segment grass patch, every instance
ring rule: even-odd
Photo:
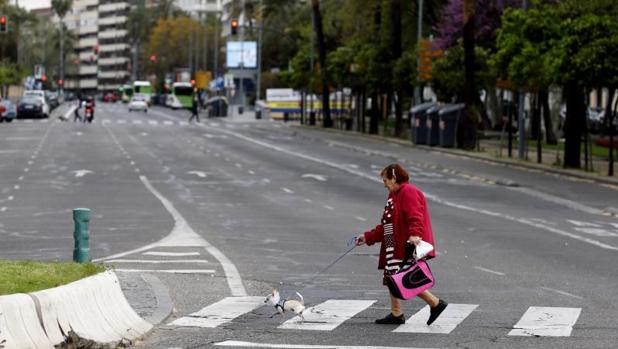
[[[55,287],[69,283],[101,272],[106,269],[103,265],[88,263],[83,264],[71,262],[50,262],[48,263],[29,261],[0,260],[0,295],[19,293],[27,293]]]

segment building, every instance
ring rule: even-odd
[[[68,53],[65,65],[65,88],[81,90],[87,93],[93,93],[114,90],[126,82],[129,76],[130,49],[127,33],[127,18],[130,7],[127,0],[73,0],[72,7],[65,17],[64,22],[67,28],[76,36],[77,40],[73,54]],[[57,16],[54,20],[58,22]]]

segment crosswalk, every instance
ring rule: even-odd
[[[160,126],[186,127],[191,125],[190,123],[184,120],[155,120],[115,118],[114,119],[106,118],[98,118],[93,120],[91,124],[102,124],[109,125],[113,124],[124,125],[133,125],[157,127]],[[73,120],[63,121],[60,119],[17,119],[13,121],[16,124],[43,124],[53,122],[59,123],[74,124]],[[214,127],[219,126],[219,123],[207,121],[201,123]],[[225,128],[236,128],[236,125],[226,124]],[[249,128],[249,125],[241,125],[237,127]]]
[[[283,330],[314,331],[331,331],[373,306],[376,300],[350,300],[330,299],[313,306],[308,306],[304,313],[304,322],[297,316],[291,316],[276,328]],[[569,337],[581,313],[581,308],[541,307],[531,306],[506,335],[512,336]],[[214,328],[244,315],[250,313],[263,306],[270,306],[264,304],[264,297],[227,297],[198,311],[170,322],[170,326]],[[449,334],[464,323],[467,318],[478,308],[479,304],[462,304],[450,303],[444,312],[431,326],[427,326],[426,322],[429,315],[429,307],[425,306],[412,316],[407,318],[406,323],[395,328],[393,332],[400,333]]]

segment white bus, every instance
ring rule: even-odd
[[[167,97],[166,104],[169,107],[173,109],[187,108],[187,109],[191,108],[192,101],[193,87],[191,83],[187,82],[176,82],[172,84],[171,90]]]

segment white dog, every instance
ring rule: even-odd
[[[300,299],[298,300],[290,300],[286,299],[281,301],[279,292],[275,288],[272,293],[267,296],[264,303],[268,303],[269,302],[276,308],[277,312],[271,316],[271,318],[278,314],[281,315],[286,311],[291,311],[300,317],[302,323],[304,320],[303,313],[305,309],[303,296],[300,293],[296,292]]]

